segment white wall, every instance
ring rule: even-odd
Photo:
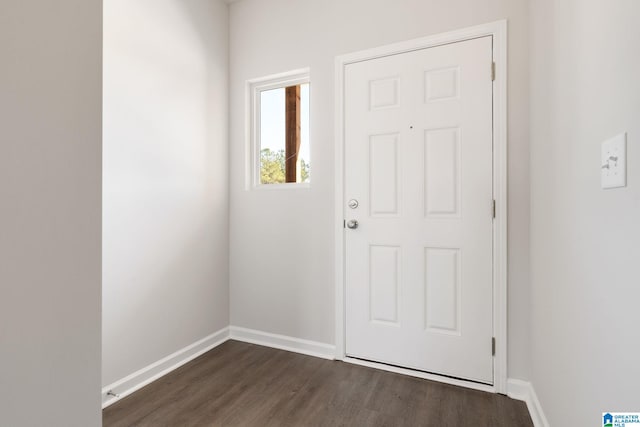
[[[2,0],[0,7],[0,425],[27,427],[91,427],[100,425],[100,373],[101,107],[102,0],[62,0],[56,1]]]
[[[103,385],[107,385],[228,325],[229,321],[228,268],[228,85],[228,7],[220,0],[106,0],[104,11],[104,152]]]
[[[532,337],[532,381],[551,425],[600,425],[602,411],[638,411],[640,407],[640,340],[640,181],[640,27],[637,22],[640,12],[638,0],[537,0],[531,2],[532,80],[531,205]],[[600,142],[624,131],[628,132],[628,188],[604,191],[600,189]]]
[[[528,21],[526,0],[459,0],[443,2],[432,0],[244,0],[231,4],[230,111],[231,172],[230,177],[231,212],[231,322],[235,325],[327,343],[334,343],[334,149],[334,59],[337,55],[390,43],[507,18],[510,24],[509,49],[509,177],[510,181],[509,232],[509,365],[509,376],[527,379],[529,362],[529,294],[528,271],[529,254],[528,109]],[[309,190],[281,191],[248,191],[244,190],[245,146],[245,80],[307,66],[311,68],[311,141],[312,184]]]

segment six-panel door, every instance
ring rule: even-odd
[[[358,220],[359,228],[346,230],[346,354],[350,356],[492,384],[493,380],[491,344],[492,327],[492,82],[492,37],[477,39],[350,64],[345,69],[345,218]],[[346,206],[351,198],[360,202],[356,210]]]

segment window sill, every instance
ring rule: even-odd
[[[255,185],[250,189],[260,191],[268,191],[289,190],[297,190],[308,189],[311,187],[311,183],[282,183],[280,184],[259,184]]]

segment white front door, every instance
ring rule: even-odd
[[[492,247],[493,243],[492,184],[492,36],[349,64],[345,71],[345,219],[358,221],[357,228],[346,229],[346,355],[350,356],[489,384],[493,384],[492,335]]]

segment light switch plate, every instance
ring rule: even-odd
[[[603,189],[608,189],[622,187],[626,187],[626,132],[603,142],[601,150],[601,185]]]

